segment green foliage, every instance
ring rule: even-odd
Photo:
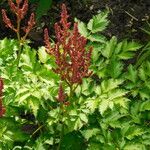
[[[150,146],[150,73],[149,45],[143,46],[135,41],[126,40],[118,41],[115,36],[108,40],[102,33],[109,23],[107,17],[109,13],[105,12],[97,15],[92,18],[87,25],[78,20],[80,33],[88,39],[87,49],[91,45],[93,48],[91,69],[93,73],[89,78],[83,79],[82,84],[77,87],[71,98],[71,105],[62,105],[57,100],[59,82],[60,78],[53,70],[56,66],[54,58],[46,53],[44,47],[41,47],[36,50],[30,47],[27,43],[23,45],[23,51],[20,60],[19,67],[17,67],[17,55],[19,47],[18,41],[6,38],[0,41],[0,75],[4,80],[4,84],[3,103],[6,108],[6,113],[4,117],[0,119],[0,149],[29,149],[38,150],[57,149],[60,139],[60,134],[63,125],[64,134],[61,142],[60,149],[67,150],[118,150],[148,150]],[[65,83],[62,83],[66,94],[70,94],[69,86]],[[131,65],[130,60],[134,60]],[[138,50],[141,50],[138,56]],[[136,62],[136,56],[138,57]]]
[[[29,2],[34,3],[38,3],[36,10],[36,19],[38,20],[45,14],[46,14],[51,7],[52,5],[52,0],[32,0]]]
[[[87,106],[92,112],[97,108],[98,108],[100,113],[103,115],[103,114],[108,108],[112,109],[114,108],[114,104],[117,104],[124,108],[127,108],[127,104],[128,100],[125,96],[127,93],[126,91],[121,88],[118,88],[121,83],[122,85],[122,81],[120,79],[120,81],[118,80],[111,79],[107,80],[104,80],[101,84],[100,86],[96,86],[96,90],[95,91],[97,96],[95,100],[91,99],[93,100],[90,100],[86,101]],[[95,104],[91,105],[91,102],[92,104],[94,100],[94,103]]]
[[[101,13],[95,16],[93,16],[93,17],[89,22],[87,25],[87,28],[93,33],[97,33],[99,31],[103,31],[107,26],[109,22],[107,19],[108,13],[109,12],[101,12]]]
[[[82,35],[88,39],[93,42],[99,42],[104,43],[106,39],[103,35],[100,35],[96,32],[101,32],[108,26],[109,22],[107,18],[108,14],[108,12],[103,12],[95,16],[93,16],[93,17],[88,23],[86,26],[84,22],[83,24],[83,22],[76,19],[76,20],[78,23],[79,31]]]
[[[36,15],[37,19],[38,19],[42,17],[46,12],[47,14],[47,11],[51,8],[52,4],[52,0],[39,0],[38,5],[36,12],[37,17]]]
[[[143,28],[141,28],[143,31],[149,35],[150,35],[150,23],[147,21]]]
[[[148,142],[150,113],[149,110],[150,106],[149,105],[150,92],[149,85],[149,44],[146,45],[139,54],[136,64],[130,64],[127,60],[135,59],[136,51],[142,48],[142,45],[134,41],[124,40],[119,43],[116,37],[112,37],[110,40],[106,40],[102,41],[95,41],[92,39],[88,38],[90,41],[88,45],[94,48],[93,52],[91,69],[93,70],[94,74],[93,78],[96,77],[94,86],[94,90],[93,94],[88,94],[87,100],[85,102],[86,108],[90,109],[90,114],[94,114],[89,116],[89,126],[85,128],[81,132],[85,138],[88,142],[88,150],[111,149],[148,149],[150,143]],[[83,31],[88,31],[88,33],[92,34],[87,27],[83,22],[77,21],[82,25],[84,24],[84,28],[79,26],[79,30],[82,35],[87,37]],[[102,37],[101,33],[96,32],[96,29],[94,33],[96,33],[98,38]],[[87,87],[90,87],[93,83],[88,81]]]
[[[141,48],[141,45],[133,41],[131,42],[129,42],[126,40],[123,41],[118,43],[116,37],[112,37],[111,40],[106,43],[104,49],[102,51],[102,55],[108,59],[111,58],[115,58],[123,60],[126,60],[132,58],[134,55],[134,51],[139,50],[137,49]]]

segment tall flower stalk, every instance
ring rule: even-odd
[[[62,84],[60,84],[58,93],[58,97],[57,99],[60,103],[60,117],[61,115],[60,121],[62,125],[62,127],[60,135],[60,141],[58,146],[58,150],[59,150],[62,142],[64,131],[64,123],[62,120],[65,110],[65,105],[69,106],[72,101],[73,93],[74,93],[78,85],[82,83],[82,79],[90,76],[92,72],[89,71],[89,68],[91,59],[92,47],[86,50],[86,46],[87,40],[85,37],[81,36],[79,32],[78,31],[78,24],[74,22],[73,30],[70,29],[71,25],[71,23],[67,21],[69,17],[65,4],[63,4],[62,7],[61,18],[59,22],[54,25],[55,32],[56,38],[54,45],[52,45],[49,41],[48,29],[44,29],[44,37],[46,50],[48,54],[54,56],[57,67],[53,69],[55,73],[59,74],[61,78],[61,82],[63,81],[69,86],[70,90],[70,92],[67,98],[68,101],[66,101],[66,96],[63,89]]]
[[[28,0],[16,0],[16,2],[15,4],[12,0],[8,0],[8,3],[12,12],[16,15],[16,26],[13,25],[10,18],[8,17],[5,9],[2,9],[2,16],[3,20],[6,25],[6,27],[7,27],[13,30],[16,34],[19,41],[19,50],[17,60],[17,66],[18,68],[20,58],[22,51],[24,42],[26,39],[26,38],[31,30],[35,24],[34,13],[32,13],[28,21],[28,22],[27,26],[26,26],[22,28],[21,26],[21,22],[24,18],[28,10]],[[21,34],[22,30],[23,30],[25,34],[21,37]]]
[[[86,48],[87,39],[85,37],[81,36],[79,32],[78,31],[78,25],[79,24],[75,23],[74,24],[73,30],[70,30],[71,23],[67,21],[69,16],[67,10],[65,4],[62,5],[61,19],[59,22],[54,25],[56,37],[56,41],[53,47],[50,43],[49,40],[48,30],[46,28],[44,31],[44,36],[46,47],[47,52],[55,57],[55,61],[58,67],[54,69],[54,73],[55,72],[60,75],[61,79],[61,80],[66,82],[70,88],[70,96],[74,92],[77,86],[82,83],[82,78],[90,76],[91,72],[89,72],[89,68],[91,59],[92,47],[90,47],[88,51]]]

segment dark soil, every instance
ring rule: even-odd
[[[91,17],[92,19],[92,16],[97,14],[97,13],[106,9],[109,9],[110,13],[109,17],[110,21],[110,24],[107,29],[104,33],[107,37],[110,37],[114,35],[118,37],[119,39],[123,39],[125,38],[139,40],[142,42],[149,40],[147,36],[141,29],[146,22],[146,21],[150,21],[150,0],[59,0],[58,0],[53,1],[53,5],[49,12],[41,18],[41,19],[37,24],[34,30],[30,33],[29,38],[33,41],[34,45],[34,47],[39,47],[37,46],[43,45],[43,29],[44,27],[48,27],[51,35],[54,35],[53,24],[59,20],[60,11],[60,7],[61,3],[65,3],[67,5],[70,15],[70,20],[72,23],[75,17],[85,22],[88,22]],[[6,28],[2,21],[1,16],[0,19],[0,39],[1,39],[7,36],[8,37],[15,37],[15,36],[10,30]],[[3,8],[8,8],[7,4],[5,3],[1,3],[0,5],[0,9]],[[36,5],[35,4],[29,7],[31,12],[35,10],[36,9]],[[26,21],[24,22],[27,22],[27,18]]]

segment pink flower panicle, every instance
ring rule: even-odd
[[[14,3],[12,0],[8,0],[8,3],[12,12],[15,12],[13,13],[17,14],[19,9],[18,8]]]
[[[5,10],[3,8],[2,11],[2,16],[4,23],[5,21],[6,27],[8,27],[15,31],[16,33],[16,30],[12,24],[10,19],[8,18]]]
[[[31,30],[35,24],[35,18],[34,20],[35,16],[34,18],[34,13],[32,13],[28,22],[28,25],[25,29],[25,33],[28,34]]]
[[[49,40],[48,29],[46,27],[44,30],[44,40],[46,49],[48,53],[52,53],[49,51],[51,50],[51,46]]]
[[[69,15],[67,14],[67,10],[65,4],[63,4],[62,7],[61,18],[60,22],[56,23],[54,27],[55,29],[56,38],[56,42],[54,46],[52,47],[49,42],[49,38],[47,29],[45,29],[44,36],[46,47],[47,52],[55,57],[57,67],[54,71],[59,74],[60,74],[61,78],[61,79],[66,81],[71,85],[75,83],[80,84],[82,83],[82,78],[87,77],[92,73],[88,71],[90,64],[92,49],[92,47],[87,50],[85,49],[87,41],[85,37],[81,36],[78,30],[78,24],[74,22],[74,27],[72,32],[70,29],[70,24],[71,24],[68,20]]]
[[[2,104],[2,95],[3,85],[3,81],[0,77],[0,117],[2,117],[5,113],[5,108]]]
[[[24,0],[24,4],[23,5],[21,9],[20,7],[21,16],[20,14],[20,19],[23,19],[26,14],[28,10],[28,0]]]
[[[28,8],[28,0],[24,0],[24,2],[22,6],[22,8],[20,5],[22,1],[23,0],[16,0],[16,5],[12,0],[8,0],[9,5],[12,12],[14,12],[20,20],[23,19],[27,12]]]
[[[12,12],[15,13],[15,14],[17,18],[17,25],[19,22],[19,25],[21,21],[25,16],[28,10],[28,0],[16,0],[16,5],[12,0],[8,0],[9,5]],[[2,13],[3,21],[5,22],[6,26],[7,27],[8,27],[17,33],[18,33],[20,29],[16,28],[18,27],[14,28],[14,27],[11,22],[11,21],[8,17],[6,13],[6,10],[2,9]],[[33,27],[35,25],[35,21],[34,14],[32,13],[28,22],[28,25],[27,26],[23,28],[26,34],[27,35]]]

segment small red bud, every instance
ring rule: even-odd
[[[70,104],[70,102],[68,101],[66,102],[64,102],[65,107],[66,106],[69,106]]]

